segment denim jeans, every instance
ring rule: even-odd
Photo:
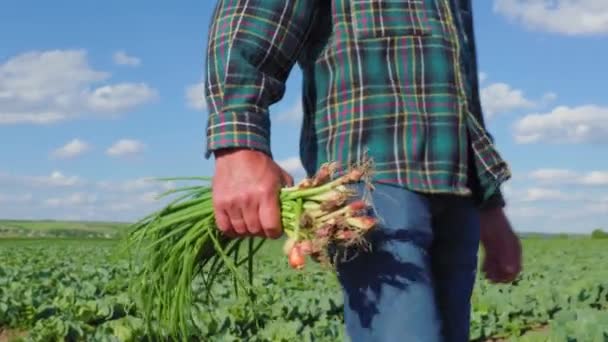
[[[477,255],[479,243],[479,221],[476,207],[470,198],[445,195],[424,195],[389,185],[375,184],[375,190],[371,194],[376,216],[381,220],[377,227],[369,234],[370,252],[359,253],[355,258],[338,263],[338,277],[343,289],[346,332],[352,342],[463,342],[469,340],[470,302],[477,269]]]

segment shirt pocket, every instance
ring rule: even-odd
[[[431,34],[431,25],[428,23],[424,0],[352,0],[350,6],[350,11],[353,27],[355,37],[360,40],[406,36],[425,36]]]

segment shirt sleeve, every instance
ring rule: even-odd
[[[470,108],[477,118],[481,125],[485,128],[485,122],[479,94],[479,81],[477,61],[476,41],[475,36],[474,29],[473,12],[470,0],[465,0],[460,2],[461,6],[460,10],[464,12],[463,19],[463,25],[467,40],[467,53],[469,57],[469,73],[468,78],[470,82],[471,98]],[[506,203],[500,188],[496,188],[493,194],[479,204],[481,209],[489,209],[497,207],[505,207]],[[494,142],[494,137],[488,132],[486,132],[491,141]]]
[[[316,1],[274,0],[218,0],[213,15],[208,37],[206,61],[205,98],[209,112],[206,133],[207,141],[205,155],[206,160],[217,150],[227,148],[248,148],[264,152],[272,157],[270,145],[270,128],[269,107],[283,97],[285,90],[285,83],[305,44],[316,9]]]

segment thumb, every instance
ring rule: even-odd
[[[285,170],[281,169],[281,174],[283,185],[284,186],[288,187],[292,187],[294,184],[294,180],[292,176],[287,172]]]

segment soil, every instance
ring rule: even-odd
[[[17,338],[25,337],[28,334],[24,331],[17,330],[11,329],[5,329],[0,327],[0,342],[10,342]]]

